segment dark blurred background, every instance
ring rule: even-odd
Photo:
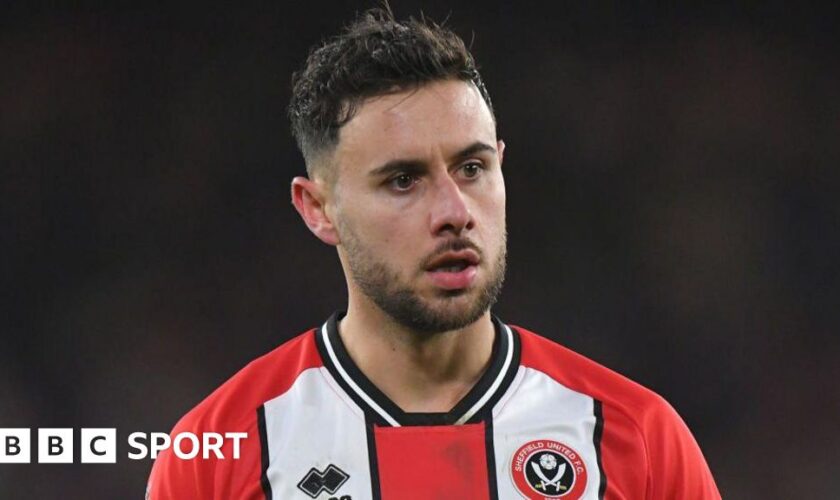
[[[507,321],[534,329],[658,391],[675,406],[695,433],[725,498],[837,498],[840,443],[840,302],[838,221],[840,217],[840,67],[833,30],[838,19],[815,4],[676,8],[593,2],[392,2],[398,17],[424,12],[448,23],[471,43],[496,106],[500,135],[508,145],[505,166],[509,205],[509,277],[497,313]],[[334,251],[311,236],[289,203],[289,180],[304,171],[285,118],[292,72],[303,63],[308,49],[374,2],[268,2],[236,7],[195,3],[35,8],[25,1],[0,6],[0,427],[117,427],[121,452],[116,465],[0,465],[0,498],[142,498],[151,462],[126,460],[125,437],[132,431],[168,431],[179,417],[250,360],[322,320],[345,302],[343,278]]]

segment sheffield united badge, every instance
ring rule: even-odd
[[[582,457],[573,449],[559,442],[551,440],[533,440],[520,447],[512,457],[511,468],[514,483],[520,492],[527,498],[531,500],[542,500],[560,498],[567,500],[577,500],[582,496],[586,488],[587,476],[586,467]]]

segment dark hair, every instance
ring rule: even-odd
[[[471,82],[476,86],[492,115],[493,109],[491,101],[472,56],[461,38],[442,24],[433,23],[422,16],[419,20],[411,18],[403,22],[397,22],[386,2],[384,7],[368,10],[362,14],[341,33],[311,51],[303,69],[292,76],[293,90],[288,112],[291,120],[292,132],[305,159],[310,176],[314,164],[320,155],[333,149],[337,145],[340,128],[351,119],[364,99],[371,97],[415,88],[430,82],[451,79]]]

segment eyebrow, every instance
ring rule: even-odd
[[[418,159],[394,159],[372,170],[368,175],[376,177],[388,175],[397,172],[405,172],[412,173],[420,171],[426,168],[426,161]],[[496,148],[490,145],[480,141],[476,141],[453,155],[451,160],[455,162],[462,160],[481,152],[496,152]]]

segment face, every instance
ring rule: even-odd
[[[476,88],[467,82],[446,81],[428,84],[411,91],[373,98],[361,105],[353,119],[341,129],[333,161],[338,174],[332,189],[332,219],[338,234],[340,259],[347,275],[352,300],[355,293],[413,331],[432,333],[462,328],[478,320],[494,302],[503,282],[506,255],[505,192],[501,163],[504,144],[496,139],[494,120]]]

